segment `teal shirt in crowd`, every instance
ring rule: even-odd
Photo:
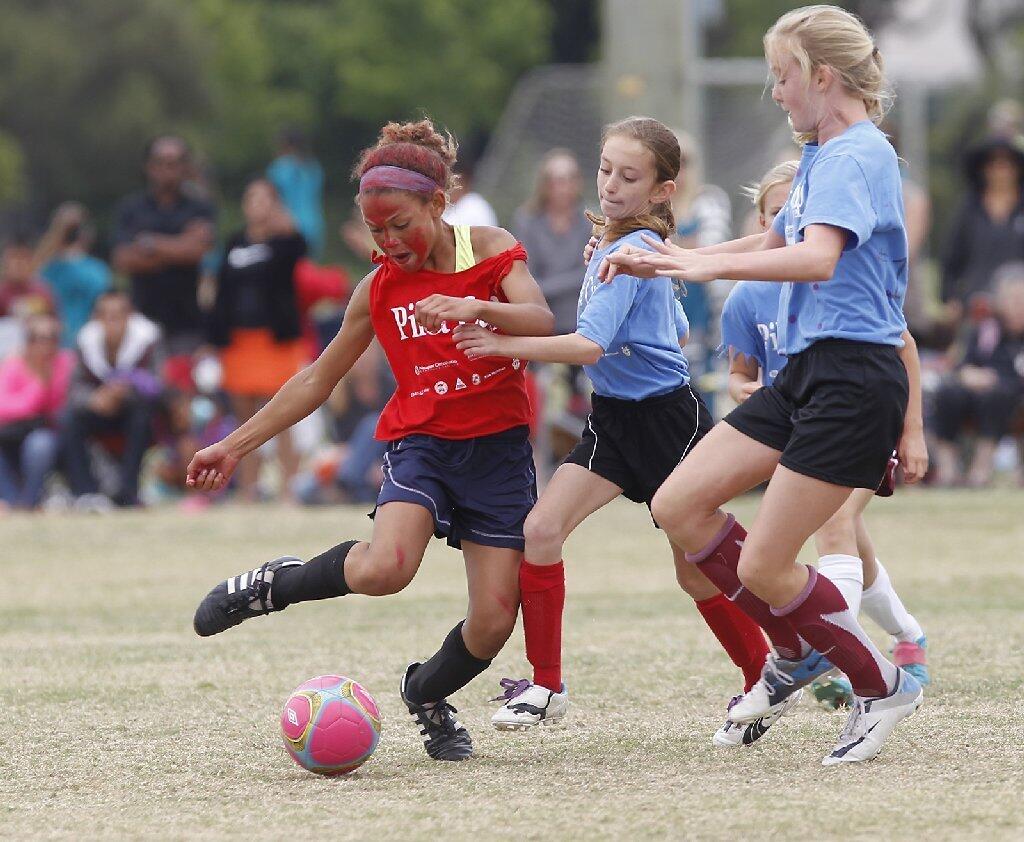
[[[49,286],[56,301],[59,316],[62,322],[62,345],[67,348],[74,347],[78,331],[89,321],[96,298],[111,286],[111,273],[106,263],[88,254],[70,254],[53,259],[42,268],[41,275]]]
[[[281,155],[270,164],[267,171],[267,176],[277,190],[283,202],[292,216],[299,231],[306,240],[310,256],[319,259],[323,254],[325,231],[323,208],[323,195],[324,177],[322,167],[315,159],[298,157],[293,155]]]

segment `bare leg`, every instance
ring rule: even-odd
[[[536,505],[527,518],[524,528],[526,543],[525,556],[532,565],[552,565],[561,561],[564,542],[576,527],[591,514],[621,494],[622,488],[576,464],[563,464],[555,472]]]
[[[258,490],[257,486],[261,460],[258,450],[254,450],[239,463],[237,470],[240,498],[248,502],[255,502],[258,498]],[[258,400],[252,396],[244,395],[230,395],[233,415],[239,425],[247,421],[255,414],[258,404]]]
[[[463,541],[462,545],[466,569],[469,601],[467,617],[463,627],[463,636],[468,650],[476,657],[489,660],[497,655],[513,631],[517,619],[519,603],[519,571],[522,555],[518,550],[494,547]]]

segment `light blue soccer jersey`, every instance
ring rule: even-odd
[[[786,357],[779,352],[777,325],[781,285],[777,283],[749,281],[742,281],[735,284],[724,304],[722,314],[722,344],[757,361],[761,371],[761,381],[764,386],[770,385],[786,363]]]
[[[689,382],[687,362],[678,341],[689,332],[686,316],[674,293],[672,281],[668,277],[645,280],[620,274],[610,283],[602,283],[596,275],[603,258],[625,244],[648,248],[641,239],[642,234],[657,238],[653,232],[644,230],[633,232],[608,246],[595,250],[586,271],[579,298],[577,333],[598,344],[605,352],[597,363],[584,368],[598,395],[629,400],[638,400],[670,392]]]
[[[794,355],[820,339],[837,338],[903,347],[901,337],[906,325],[902,309],[907,284],[908,254],[900,173],[896,153],[882,132],[870,122],[862,120],[822,146],[807,143],[787,202],[773,223],[773,229],[791,244],[802,242],[807,225],[826,224],[847,230],[847,241],[831,280],[819,283],[784,283],[781,291],[778,333],[781,353]]]

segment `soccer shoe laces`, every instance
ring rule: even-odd
[[[856,698],[845,726],[840,736],[840,740],[855,740],[864,736],[866,724],[864,705],[862,699]]]
[[[445,700],[443,700],[431,706],[420,706],[417,716],[423,728],[419,733],[424,736],[429,736],[432,730],[440,729],[447,735],[453,735],[457,733],[455,714],[457,713],[457,709]]]
[[[499,683],[502,688],[504,688],[504,692],[489,700],[493,702],[499,701],[508,702],[522,694],[531,686],[532,682],[526,679],[517,680],[505,677],[501,679]]]
[[[270,584],[265,580],[270,563],[269,562],[262,565],[259,569],[252,572],[250,584],[245,588],[237,591],[228,597],[229,603],[226,609],[226,613],[234,613],[241,610],[257,611],[264,614],[270,613],[273,609],[272,605],[269,601]],[[259,609],[253,607],[253,603],[258,603]]]

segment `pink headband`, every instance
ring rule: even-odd
[[[361,177],[359,187],[360,193],[373,189],[396,189],[414,192],[431,194],[435,191],[441,189],[440,185],[432,179],[420,173],[401,167],[386,165],[380,165],[369,168]]]

